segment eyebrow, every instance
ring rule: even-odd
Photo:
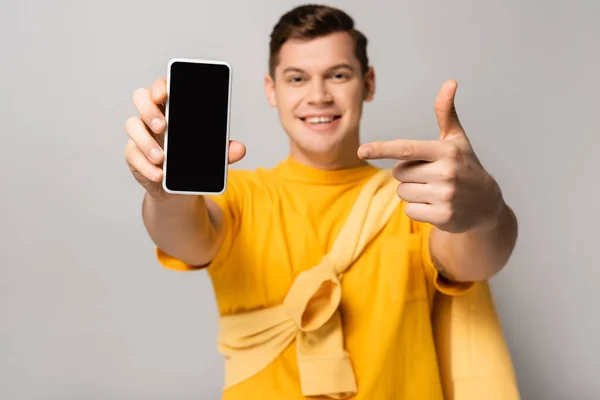
[[[346,63],[341,63],[333,66],[327,69],[327,73],[328,72],[339,69],[348,69],[352,71],[353,72],[355,72],[355,70],[350,64]],[[295,67],[289,67],[284,69],[283,73],[292,72],[305,72],[305,71],[299,68]]]

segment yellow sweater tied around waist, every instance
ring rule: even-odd
[[[282,304],[269,308],[221,317],[219,321],[218,349],[225,359],[225,389],[244,381],[264,369],[274,360],[295,340],[301,387],[303,396],[324,395],[333,399],[345,399],[357,394],[357,384],[351,361],[345,349],[341,317],[338,307],[341,299],[341,281],[343,273],[350,267],[370,241],[377,235],[400,204],[397,189],[398,182],[392,177],[390,170],[381,170],[365,184],[331,250],[319,264],[299,274],[292,284]],[[454,383],[461,380],[460,395],[457,400],[499,398],[510,400],[518,398],[510,361],[491,301],[487,282],[482,288],[476,284],[464,294],[461,305],[469,311],[460,313],[459,326],[452,320],[451,297],[446,298],[443,314],[437,317],[439,323],[434,331],[445,352],[445,360],[441,360],[442,377],[447,398],[454,399]],[[468,322],[471,315],[478,317],[476,328],[482,324],[490,343],[483,343],[483,354],[470,355],[468,366],[460,364],[460,354],[455,354],[455,348],[464,351],[478,331]],[[470,385],[463,380],[473,371],[481,376],[480,363],[474,362],[479,360],[488,365],[485,376]],[[490,383],[492,393],[505,397],[481,397],[481,388]],[[469,294],[474,288],[479,305],[468,302]],[[469,385],[477,388],[469,395]]]

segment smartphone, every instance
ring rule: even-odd
[[[182,58],[175,58],[169,61],[167,71],[167,101],[165,105],[166,129],[164,135],[163,188],[167,193],[192,195],[219,194],[226,191],[227,181],[232,70],[230,64],[224,61],[203,60]]]

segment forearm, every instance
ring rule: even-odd
[[[155,244],[163,251],[191,265],[199,266],[210,262],[216,239],[217,233],[210,219],[205,197],[201,196],[174,195],[166,199],[156,199],[146,193],[143,201],[142,212],[143,220],[149,235]]]
[[[499,214],[495,224],[488,227],[474,230],[469,232],[457,234],[442,231],[434,227],[431,235],[430,242],[435,263],[443,276],[449,279],[457,281],[479,281],[488,279],[499,272],[509,260],[517,240],[518,230],[518,223],[515,215],[508,205],[504,204],[502,210]]]

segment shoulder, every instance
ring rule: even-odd
[[[252,191],[264,188],[271,187],[279,181],[273,169],[260,167],[253,169],[229,169],[227,179],[227,190],[238,191]]]
[[[261,167],[253,169],[228,169],[227,176],[227,184],[224,192],[220,194],[207,196],[208,199],[213,201],[218,204],[221,208],[227,207],[239,207],[243,204],[253,199],[257,193],[267,190],[275,186],[277,181],[276,174],[270,169]]]

